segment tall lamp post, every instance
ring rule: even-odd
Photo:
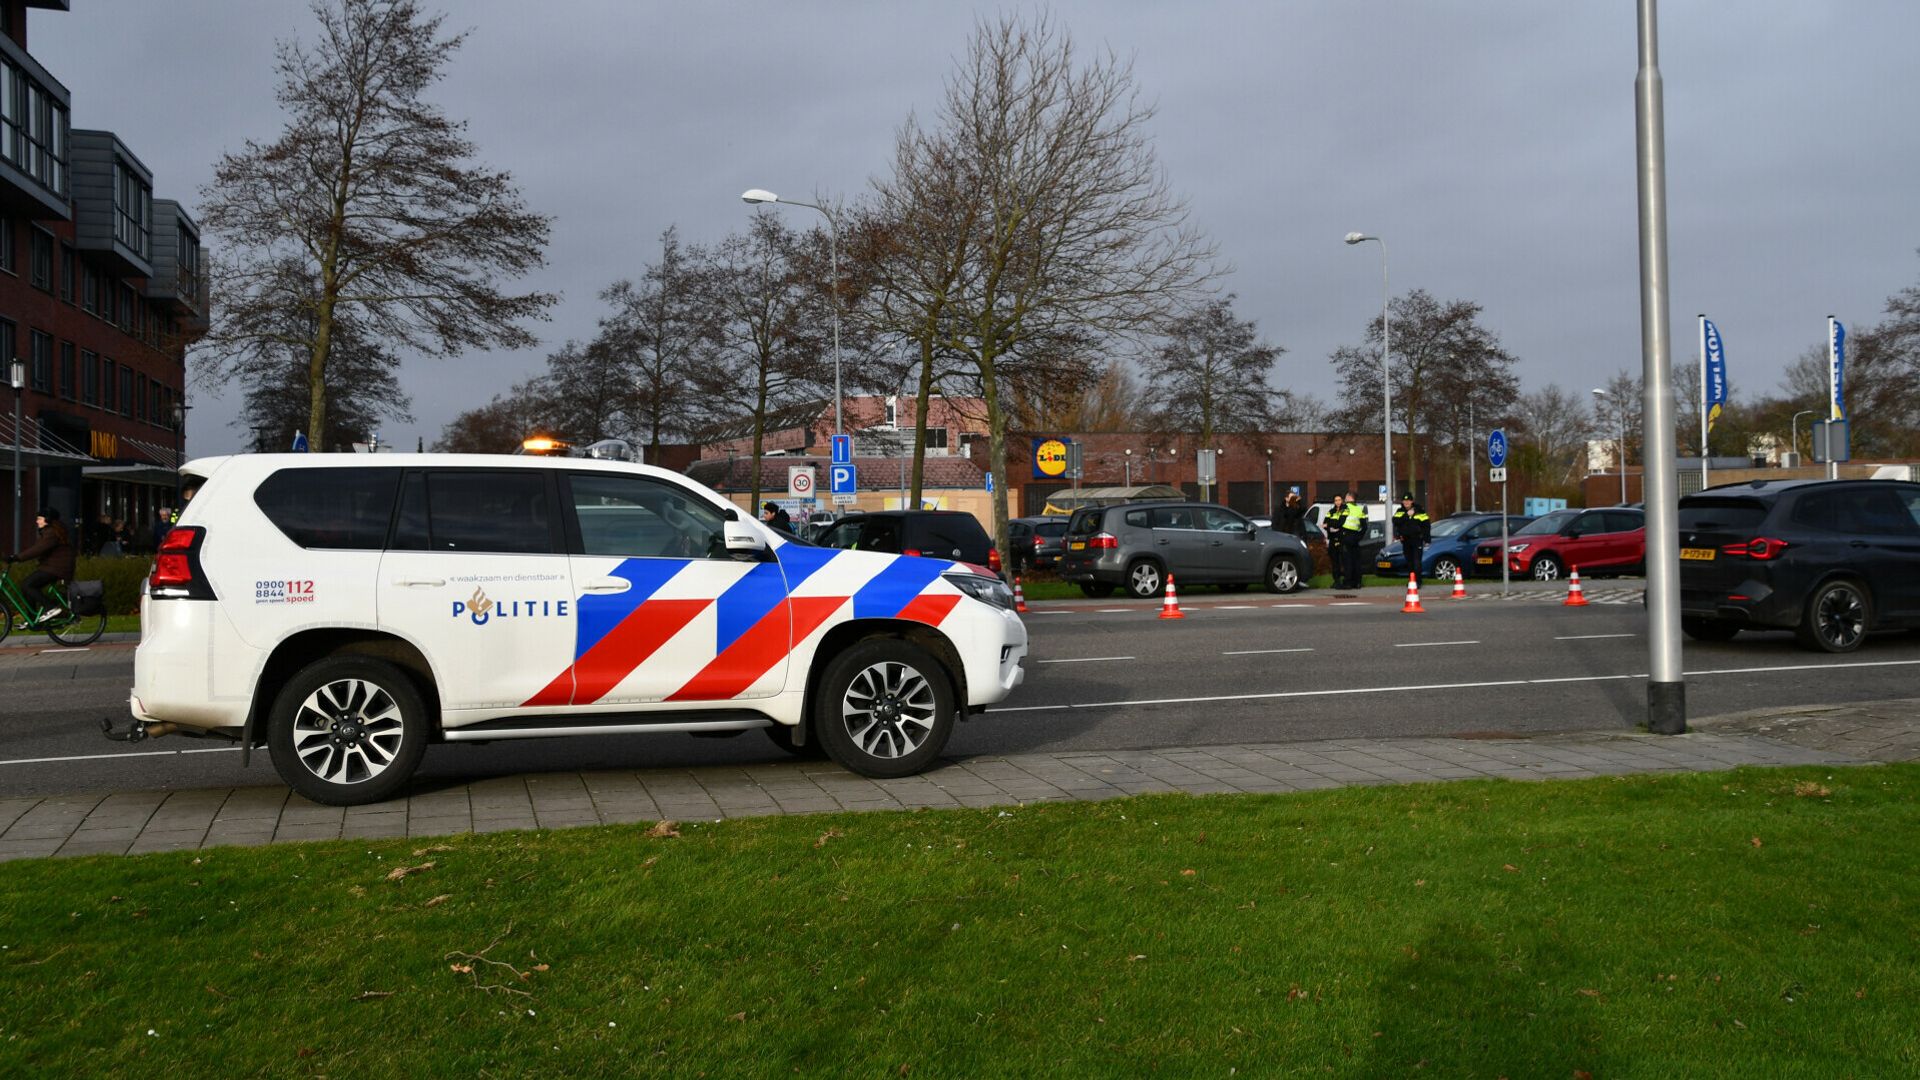
[[[24,362],[17,358],[13,358],[10,365],[9,380],[15,395],[14,421],[13,425],[14,449],[12,470],[13,480],[13,495],[12,550],[18,550],[21,546],[22,498],[22,478],[21,457],[24,434],[22,426],[22,407],[24,390],[26,383],[26,370]]]
[[[1390,323],[1389,316],[1390,290],[1388,282],[1388,256],[1384,239],[1357,232],[1351,232],[1344,237],[1345,244],[1352,245],[1367,241],[1377,242],[1381,245],[1383,288],[1382,330],[1383,346],[1382,355],[1383,427],[1385,482],[1387,498],[1392,499],[1394,491],[1394,481],[1392,464],[1391,419]],[[1385,543],[1391,545],[1394,539],[1392,514],[1385,515]]]
[[[1126,448],[1123,452],[1124,486],[1131,487],[1131,458],[1134,451],[1130,448]]]
[[[750,204],[782,204],[812,208],[822,213],[829,221],[830,269],[832,277],[832,333],[835,383],[834,390],[835,434],[843,434],[840,340],[840,302],[838,296],[837,237],[837,219],[834,213],[823,206],[794,200],[782,199],[774,193],[761,189],[751,189],[740,195],[743,201]]]
[[[1266,468],[1266,509],[1268,520],[1272,520],[1274,511],[1272,477],[1272,457],[1273,451],[1270,447],[1265,450]]]
[[[1620,434],[1617,446],[1617,465],[1620,477],[1620,505],[1625,506],[1627,502],[1626,458],[1625,440],[1626,436],[1626,410],[1624,402],[1619,402]],[[1604,400],[1609,399],[1610,395],[1604,389],[1594,388],[1591,393]]]
[[[1800,417],[1815,414],[1819,410],[1802,410],[1794,414],[1790,421],[1790,440],[1795,459],[1796,465],[1800,463],[1797,438],[1797,422]]]

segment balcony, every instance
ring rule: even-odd
[[[69,220],[73,214],[69,204],[70,161],[69,128],[69,91],[11,39],[0,34],[0,207],[10,213],[37,219]]]
[[[203,321],[208,311],[208,292],[203,251],[197,225],[178,201],[157,199],[153,201],[154,213],[152,275],[147,280],[144,296],[163,302],[171,313],[182,316],[189,325]]]
[[[112,132],[77,129],[71,133],[73,219],[76,227],[76,248],[104,257],[105,266],[117,277],[153,277],[154,217],[151,173]]]

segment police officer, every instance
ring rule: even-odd
[[[1359,502],[1355,493],[1348,491],[1342,524],[1342,558],[1348,588],[1360,588],[1363,583],[1362,548],[1368,517],[1367,509]]]
[[[1400,505],[1394,511],[1394,531],[1401,541],[1410,573],[1421,574],[1424,549],[1430,538],[1430,517],[1415,501],[1412,492],[1403,492],[1400,498]]]
[[[1344,534],[1345,502],[1343,494],[1335,494],[1329,508],[1321,520],[1320,524],[1325,537],[1330,572],[1335,590],[1348,588],[1346,582],[1346,569],[1341,554],[1341,541]]]

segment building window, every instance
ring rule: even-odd
[[[82,309],[88,312],[98,314],[99,306],[99,278],[93,267],[85,265],[81,266],[82,283]]]
[[[123,365],[120,369],[119,400],[119,411],[122,416],[131,418],[134,414],[136,401],[135,392],[135,372],[130,368]]]
[[[70,304],[74,302],[75,298],[78,263],[77,252],[71,245],[61,244],[60,287],[60,299]]]
[[[54,253],[55,240],[51,234],[42,229],[35,227],[30,230],[30,282],[35,287],[51,293],[53,287]]]
[[[134,404],[133,415],[136,420],[143,422],[147,421],[149,414],[148,408],[150,383],[147,376],[143,374],[137,376],[135,384]]]
[[[29,381],[30,388],[38,392],[51,394],[52,390],[53,366],[53,339],[48,333],[33,329],[30,333],[31,355]]]
[[[87,405],[97,405],[99,400],[99,364],[97,355],[89,350],[82,350],[80,354],[81,383],[80,392],[80,402]]]
[[[103,357],[101,361],[102,380],[101,385],[100,403],[102,408],[109,412],[115,411],[115,393],[117,385],[117,365],[109,359]]]
[[[8,320],[0,319],[0,385],[6,385],[10,377],[10,363],[16,355],[16,325]]]
[[[134,332],[138,306],[137,295],[131,285],[122,283],[119,293],[119,298],[117,323],[123,331]]]
[[[9,273],[17,273],[14,221],[11,217],[0,216],[0,270]],[[4,92],[0,92],[0,99],[5,97]]]
[[[142,260],[151,258],[151,192],[139,174],[123,163],[116,162],[114,190],[115,206],[114,239],[137,254]]]
[[[949,429],[942,427],[937,428],[929,427],[926,432],[925,448],[943,450],[948,449],[948,437]]]
[[[61,342],[60,346],[59,361],[60,395],[69,400],[75,400],[78,391],[75,346],[72,342]]]

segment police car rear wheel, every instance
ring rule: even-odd
[[[954,725],[954,698],[949,675],[934,657],[907,642],[890,639],[869,639],[849,649],[830,664],[817,691],[814,733],[830,757],[841,766],[866,777],[886,778],[910,775],[923,770],[943,751]]]
[[[298,673],[279,693],[268,719],[268,747],[277,772],[297,793],[326,805],[358,805],[386,800],[404,787],[422,759],[428,734],[425,703],[407,675],[391,663],[366,657],[342,656],[319,659]]]

